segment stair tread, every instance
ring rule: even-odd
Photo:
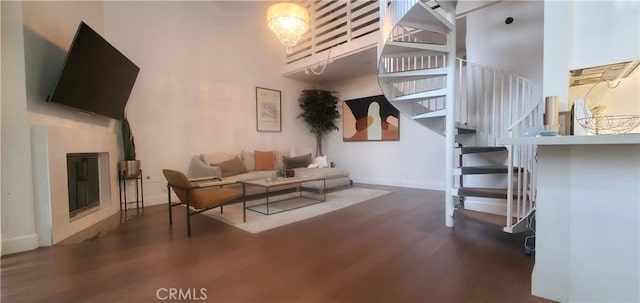
[[[493,152],[502,151],[506,151],[507,149],[506,147],[502,146],[463,146],[465,147],[461,147],[461,153],[463,154],[480,153]]]
[[[411,119],[415,120],[418,119],[422,119],[438,117],[442,117],[446,116],[446,112],[443,108],[442,110],[438,110],[425,113],[411,117]]]
[[[458,134],[475,134],[477,130],[464,127],[456,126],[457,130],[458,130]]]
[[[487,198],[506,199],[507,197],[507,189],[488,188],[466,187],[461,187],[457,189],[459,196],[466,196]],[[513,198],[515,199],[519,198],[517,193],[514,189]]]
[[[455,127],[459,130],[466,131],[471,131],[474,133],[477,131],[474,129],[466,123],[464,123],[456,121],[455,123]]]
[[[456,208],[454,214],[458,218],[462,218],[481,223],[486,224],[501,229],[506,226],[506,221],[507,217],[506,216],[489,213],[471,210],[459,208]]]
[[[487,196],[487,198],[507,198],[507,188],[493,188],[471,187],[459,187],[458,190],[458,195],[465,196],[483,197]]]
[[[428,44],[415,42],[402,42],[395,41],[391,42],[384,44],[382,53],[381,57],[385,58],[396,57],[429,56],[439,56],[449,54],[450,52],[447,45],[432,44]]]
[[[442,97],[446,96],[446,88],[441,88],[443,89],[437,89],[426,91],[415,93],[408,94],[396,97],[391,99],[390,101],[396,102],[401,101],[407,101],[419,99],[426,99],[433,98]]]
[[[412,49],[417,49],[437,52],[448,53],[449,46],[445,44],[439,44],[419,42],[401,41],[392,41],[387,43],[387,45],[405,48]]]
[[[411,10],[408,11],[402,19],[403,23],[416,24],[417,28],[422,28],[426,29],[430,31],[434,31],[444,33],[450,32],[453,28],[453,24],[449,21],[440,13],[438,12],[439,8],[432,8],[425,4],[427,3],[419,3],[423,5],[417,5],[413,6]]]
[[[447,69],[443,67],[438,67],[436,68],[427,68],[410,70],[404,71],[400,71],[384,73],[379,74],[379,77],[402,77],[411,76],[436,75],[447,75]]]
[[[508,166],[496,165],[494,166],[466,166],[460,167],[462,175],[475,174],[496,174],[507,173],[508,171]],[[516,171],[517,172],[519,168],[514,167],[514,171]]]
[[[445,68],[427,68],[423,69],[420,69],[405,71],[381,73],[377,76],[387,82],[392,83],[406,82],[425,79],[440,77],[446,77],[448,74],[448,70]]]

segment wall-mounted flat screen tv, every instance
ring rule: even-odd
[[[139,71],[139,67],[125,56],[86,24],[81,22],[67,55],[62,71],[54,89],[46,101],[67,105],[89,113],[102,115],[116,119],[121,119]]]

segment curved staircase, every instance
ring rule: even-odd
[[[446,226],[454,227],[454,218],[463,217],[497,226],[510,233],[524,231],[528,218],[535,210],[535,146],[522,147],[514,146],[496,146],[496,138],[521,134],[528,128],[542,126],[542,101],[540,91],[532,81],[516,75],[455,58],[455,8],[458,1],[430,0],[404,0],[390,2],[386,10],[381,12],[381,41],[378,46],[378,80],[384,95],[400,112],[429,129],[445,136],[446,152]],[[464,202],[473,198],[501,200],[503,210],[471,210]],[[471,182],[473,186],[464,186]]]

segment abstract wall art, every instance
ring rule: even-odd
[[[399,140],[399,111],[394,107],[390,103],[383,95],[375,96],[343,101],[343,141],[388,141]]]

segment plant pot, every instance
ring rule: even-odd
[[[118,173],[120,177],[126,179],[130,179],[138,177],[140,173],[140,160],[122,160],[118,162]]]

